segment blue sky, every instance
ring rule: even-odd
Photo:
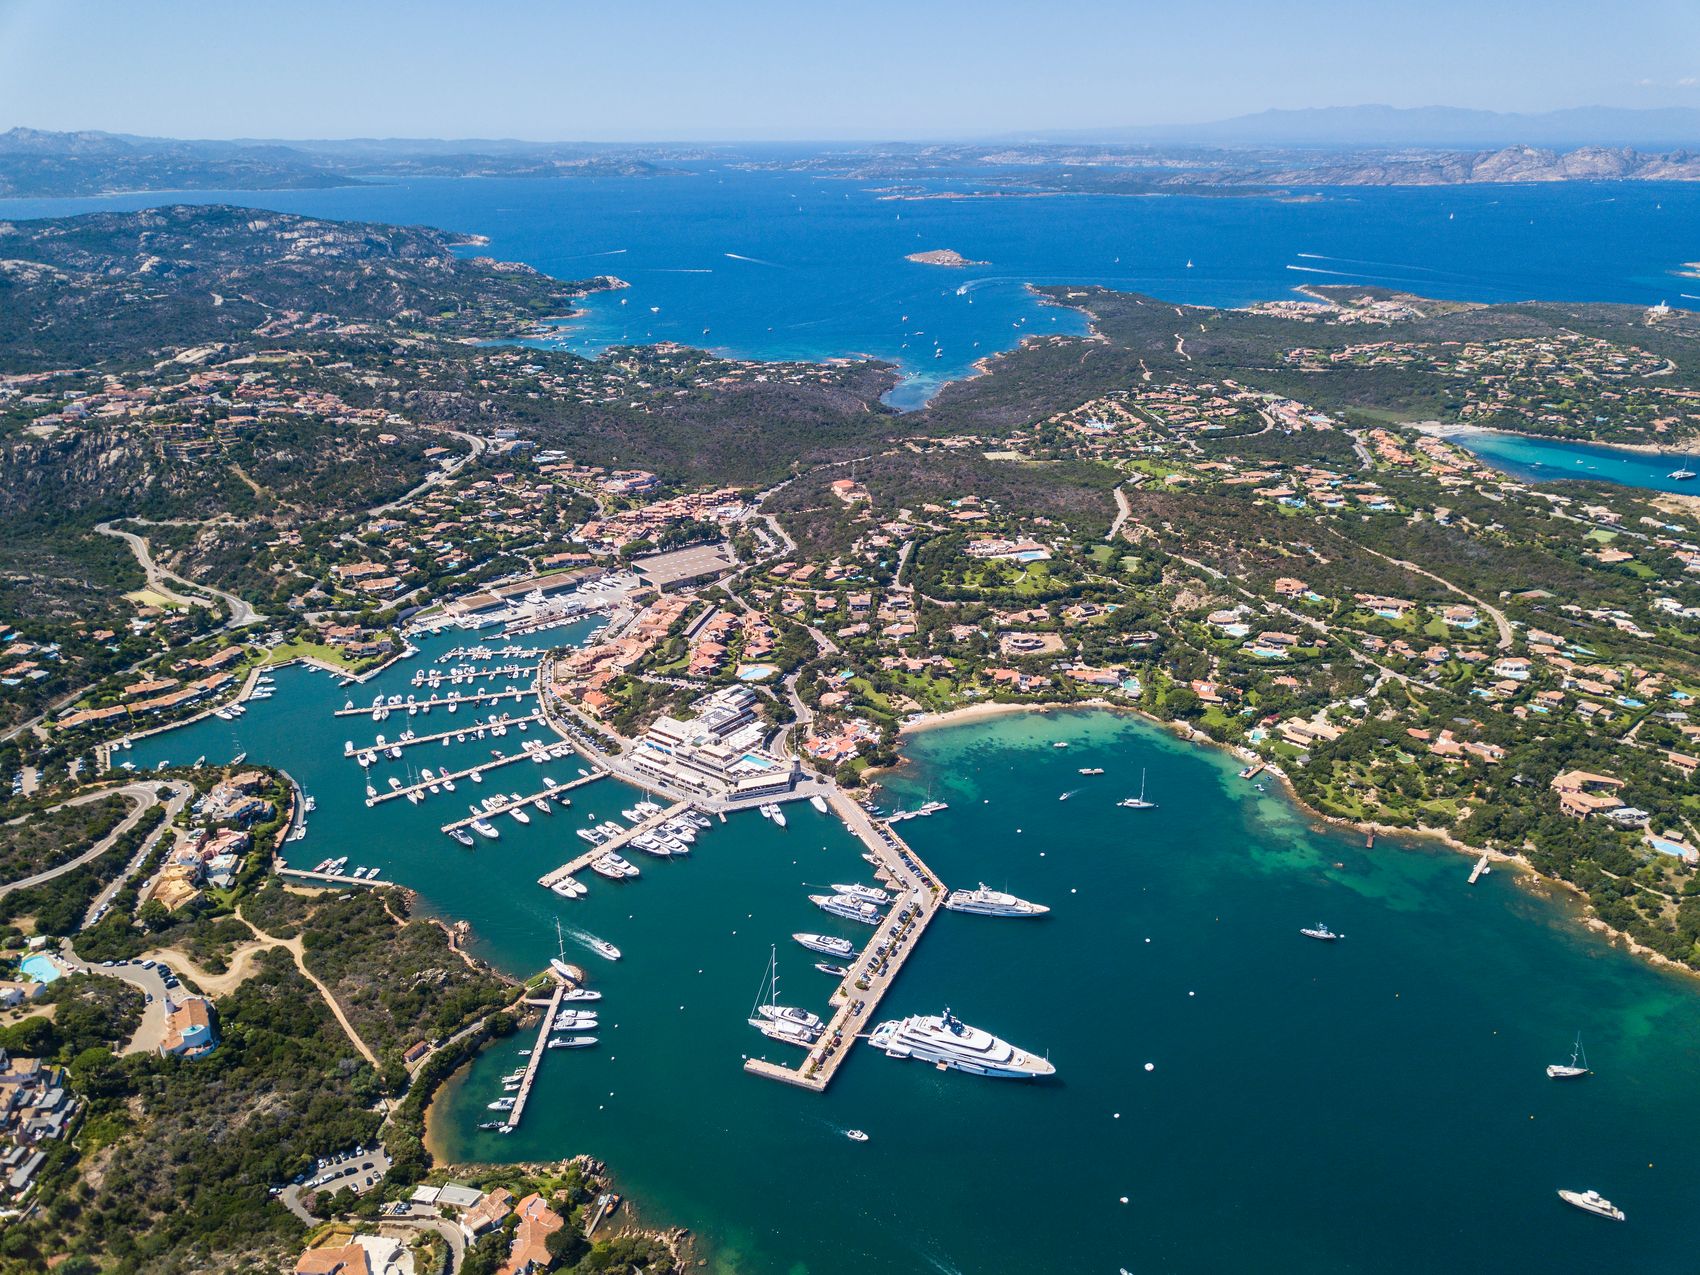
[[[1204,121],[1270,108],[1385,103],[1536,111],[1576,105],[1700,106],[1700,0],[1059,0],[836,0],[695,0],[555,0],[497,3],[141,0],[0,0],[0,124],[202,137],[501,136],[559,140],[944,138],[1018,131]]]

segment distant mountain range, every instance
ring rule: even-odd
[[[1514,145],[1568,148],[1588,146],[1681,148],[1700,147],[1700,109],[1681,107],[1650,109],[1583,107],[1539,113],[1509,113],[1451,107],[1395,108],[1384,104],[1292,110],[1273,110],[1216,121],[1187,125],[1137,126],[1029,135],[1034,141],[1249,146],[1497,148]]]
[[[793,147],[549,143],[507,139],[178,140],[95,132],[50,132],[21,127],[0,133],[0,198],[84,196],[133,191],[249,191],[326,188],[421,177],[563,178],[654,175],[706,157],[737,166],[831,171],[860,180],[932,179],[971,167],[997,171],[960,174],[975,185],[1103,193],[1243,187],[1700,180],[1700,109],[1581,108],[1537,114],[1510,114],[1445,107],[1360,106],[1262,113],[1197,125],[1088,130],[952,143]]]

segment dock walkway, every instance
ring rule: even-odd
[[[490,726],[468,723],[438,733],[388,740],[381,745],[375,742],[365,746],[345,750],[344,757],[356,757],[367,752],[385,752],[393,746],[407,748],[462,736],[476,738],[481,732],[488,738]],[[505,718],[501,724],[510,728],[522,723],[530,723],[541,719],[541,713],[533,713],[527,716]]]
[[[478,816],[470,816],[455,820],[442,826],[442,831],[448,833],[456,829],[469,826],[478,819],[488,819],[528,805],[540,798],[550,799],[559,794],[573,790],[605,777],[605,772],[596,769],[589,774],[518,798],[507,798],[494,805]]]
[[[548,1008],[544,1012],[536,1042],[528,1059],[524,1075],[513,1106],[505,1115],[505,1124],[508,1131],[518,1127],[533,1086],[543,1056],[547,1051],[547,1044],[566,986],[564,981],[556,978],[555,987]]]
[[[425,795],[431,786],[440,786],[444,779],[458,781],[469,777],[475,772],[482,774],[518,761],[531,760],[533,756],[531,752],[522,751],[517,753],[493,758],[457,772],[445,772],[428,781],[423,780],[412,785],[407,785],[379,793],[368,799],[374,806],[393,799],[404,798],[407,794],[417,792]]]
[[[1481,876],[1490,871],[1490,856],[1484,852],[1475,864],[1468,878],[1468,884],[1472,885],[1476,884]]]
[[[275,869],[278,875],[315,884],[321,884],[340,887],[348,885],[370,887],[396,884],[390,881],[377,879],[357,878],[347,874],[340,875],[284,866],[280,864]]]
[[[610,852],[617,852],[636,837],[661,825],[693,808],[691,801],[681,801],[624,830],[616,837],[612,837],[597,846],[590,847],[583,853],[538,879],[538,884],[549,889],[562,880],[588,867],[593,861]]]
[[[408,715],[407,710],[412,707],[422,714],[433,708],[445,708],[485,702],[494,703],[509,699],[518,701],[533,693],[533,688],[528,686],[489,692],[479,692],[468,694],[455,693],[443,698],[434,697],[424,700],[415,699],[411,705],[407,703],[359,706],[334,710],[334,716],[340,717],[359,716],[370,716],[379,709],[387,710],[389,715]]]
[[[500,677],[516,677],[534,673],[538,665],[516,663],[485,668],[475,664],[461,665],[446,671],[435,666],[417,671],[409,683],[416,688],[428,686],[435,690],[442,684],[463,684]]]
[[[744,1070],[815,1092],[824,1092],[849,1052],[849,1046],[865,1029],[926,928],[941,907],[946,894],[943,885],[887,823],[877,821],[841,791],[834,790],[830,800],[834,809],[880,863],[875,875],[897,892],[889,911],[849,969],[830,1001],[835,1009],[818,1042],[810,1048],[800,1067],[792,1068],[760,1059],[746,1059]]]

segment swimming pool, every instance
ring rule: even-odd
[[[53,958],[44,954],[33,954],[20,961],[20,971],[27,977],[39,983],[46,984],[55,981],[63,975],[63,970]]]

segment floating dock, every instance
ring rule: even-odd
[[[528,1059],[524,1075],[513,1106],[505,1115],[506,1132],[518,1127],[533,1086],[543,1056],[547,1051],[547,1042],[552,1031],[554,1021],[566,989],[565,982],[557,978],[553,994],[543,1016],[536,1042]]]
[[[636,837],[693,809],[693,802],[680,801],[624,830],[618,835],[588,849],[573,859],[539,878],[537,884],[551,889],[556,883],[589,867],[591,863],[605,854],[618,851]]]
[[[458,693],[442,698],[433,697],[423,700],[415,699],[412,703],[384,704],[334,710],[334,717],[369,716],[378,711],[386,710],[389,715],[407,715],[410,708],[424,714],[433,708],[444,708],[481,703],[495,703],[509,699],[517,701],[533,694],[533,687],[514,687],[498,691],[463,694]]]
[[[474,682],[501,677],[515,677],[534,673],[538,665],[516,663],[487,668],[481,668],[474,664],[463,665],[446,671],[436,667],[419,671],[409,683],[415,687],[428,686],[435,689],[443,683],[456,684]]]
[[[898,892],[889,910],[831,998],[834,1011],[816,1044],[810,1047],[800,1067],[792,1068],[760,1059],[746,1059],[745,1071],[816,1092],[825,1091],[856,1038],[863,1034],[884,996],[947,896],[943,885],[887,823],[875,820],[841,791],[834,790],[830,801],[848,827],[879,861],[877,877]]]
[[[430,780],[422,780],[417,783],[381,792],[368,799],[374,806],[393,799],[402,798],[413,791],[427,795],[431,786],[440,787],[444,779],[458,781],[469,777],[474,771],[482,773],[519,761],[531,760],[534,754],[523,751],[518,753],[494,758],[457,772],[445,772]]]
[[[389,748],[396,746],[407,748],[462,736],[469,740],[482,736],[489,739],[492,725],[499,724],[510,728],[522,723],[529,723],[541,720],[541,713],[533,713],[525,716],[504,718],[500,723],[471,724],[428,735],[416,735],[410,738],[400,738],[389,740],[382,744],[374,743],[345,752],[344,756],[354,758],[368,752],[386,753]]]
[[[289,867],[279,864],[274,868],[278,875],[315,884],[321,884],[340,887],[348,885],[369,887],[396,884],[393,882],[380,879],[356,878],[348,874],[334,874]]]
[[[443,833],[470,826],[477,819],[489,819],[516,809],[522,808],[539,799],[551,799],[558,794],[570,791],[605,777],[605,772],[597,769],[591,773],[537,792],[517,798],[506,798],[478,816],[470,816],[453,821],[442,826]]]

